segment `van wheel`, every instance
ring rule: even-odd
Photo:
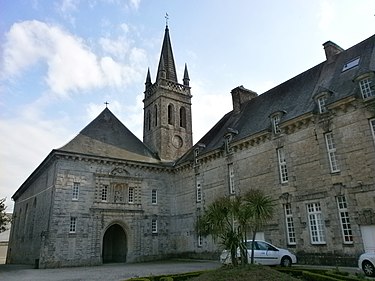
[[[284,256],[281,260],[281,266],[286,267],[290,267],[292,265],[292,261],[290,257],[286,256]]]

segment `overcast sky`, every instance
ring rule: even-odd
[[[195,143],[226,113],[232,109],[230,90],[240,85],[257,92],[261,93],[324,61],[325,57],[322,44],[329,40],[346,49],[373,35],[375,30],[375,0],[283,0],[254,1],[242,0],[191,1],[164,0],[0,0],[0,198],[7,197],[8,212],[13,210],[13,202],[9,199],[19,187],[51,151],[64,145],[76,135],[105,108],[104,101],[109,102],[108,108],[133,132],[142,140],[144,84],[148,66],[154,83],[166,23],[165,14],[169,14],[170,33],[179,82],[182,83],[184,63],[188,66],[192,89],[193,135]]]

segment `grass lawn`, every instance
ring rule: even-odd
[[[272,280],[285,281],[295,281],[302,280],[293,277],[287,274],[279,272],[271,267],[258,265],[248,265],[235,267],[228,266],[220,268],[216,270],[205,273],[197,277],[188,280],[191,281],[250,281],[254,280],[259,281],[265,280],[266,281]]]

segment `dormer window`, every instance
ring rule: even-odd
[[[327,96],[325,95],[318,97],[317,100],[318,105],[319,109],[319,113],[323,113],[327,111],[326,104],[327,100]]]
[[[224,142],[225,150],[227,153],[231,153],[232,151],[231,146],[231,142],[233,138],[233,136],[238,134],[238,131],[235,129],[229,127],[228,129],[227,127],[227,132],[224,136]]]
[[[318,91],[314,94],[313,94],[312,98],[316,104],[317,109],[320,114],[327,112],[328,112],[327,104],[329,99],[333,94],[333,92],[326,88],[321,86],[319,86]]]
[[[346,71],[355,67],[359,65],[360,60],[359,56],[358,58],[356,58],[346,63],[343,67],[342,72]]]
[[[371,78],[367,77],[359,81],[359,85],[362,96],[363,99],[367,99],[375,95],[374,87],[372,82],[373,82]]]
[[[198,158],[199,152],[199,148],[195,148],[194,153],[195,164],[198,164]]]
[[[195,164],[197,165],[199,164],[198,157],[201,151],[201,150],[205,148],[205,144],[202,143],[198,143],[195,149],[194,150],[194,154]]]
[[[230,143],[232,139],[232,135],[230,134],[226,134],[225,137],[225,149],[227,153],[233,152],[232,151],[230,147]]]
[[[279,125],[280,123],[280,115],[278,114],[276,115],[275,115],[271,117],[272,127],[274,134],[280,134],[281,132]]]

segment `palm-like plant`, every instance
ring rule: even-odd
[[[237,249],[241,249],[242,263],[245,264],[248,262],[246,242],[248,229],[252,230],[252,239],[255,240],[255,236],[260,227],[268,220],[272,217],[274,202],[271,197],[267,196],[260,190],[251,190],[242,197],[221,197],[214,201],[205,211],[202,217],[199,218],[197,225],[197,230],[202,236],[212,235],[214,240],[219,239],[219,243],[223,245],[225,249],[229,249],[232,262],[233,265],[237,266]],[[251,263],[254,263],[254,246],[252,246]]]
[[[220,197],[210,205],[209,205],[204,214],[198,221],[197,227],[200,234],[206,236],[211,234],[214,240],[219,239],[219,243],[223,245],[225,249],[229,249],[233,265],[237,265],[237,260],[236,255],[237,249],[240,245],[242,239],[241,234],[235,224],[235,221],[237,217],[237,212],[239,208],[238,204],[240,203],[237,199],[233,200],[228,197]]]
[[[244,212],[249,218],[249,225],[252,232],[252,239],[254,242],[256,235],[257,231],[270,219],[272,218],[273,214],[273,209],[276,202],[269,196],[265,195],[263,191],[258,189],[254,189],[247,192],[243,199],[243,204]],[[254,262],[254,243],[252,243],[251,256],[251,264],[255,263]]]

